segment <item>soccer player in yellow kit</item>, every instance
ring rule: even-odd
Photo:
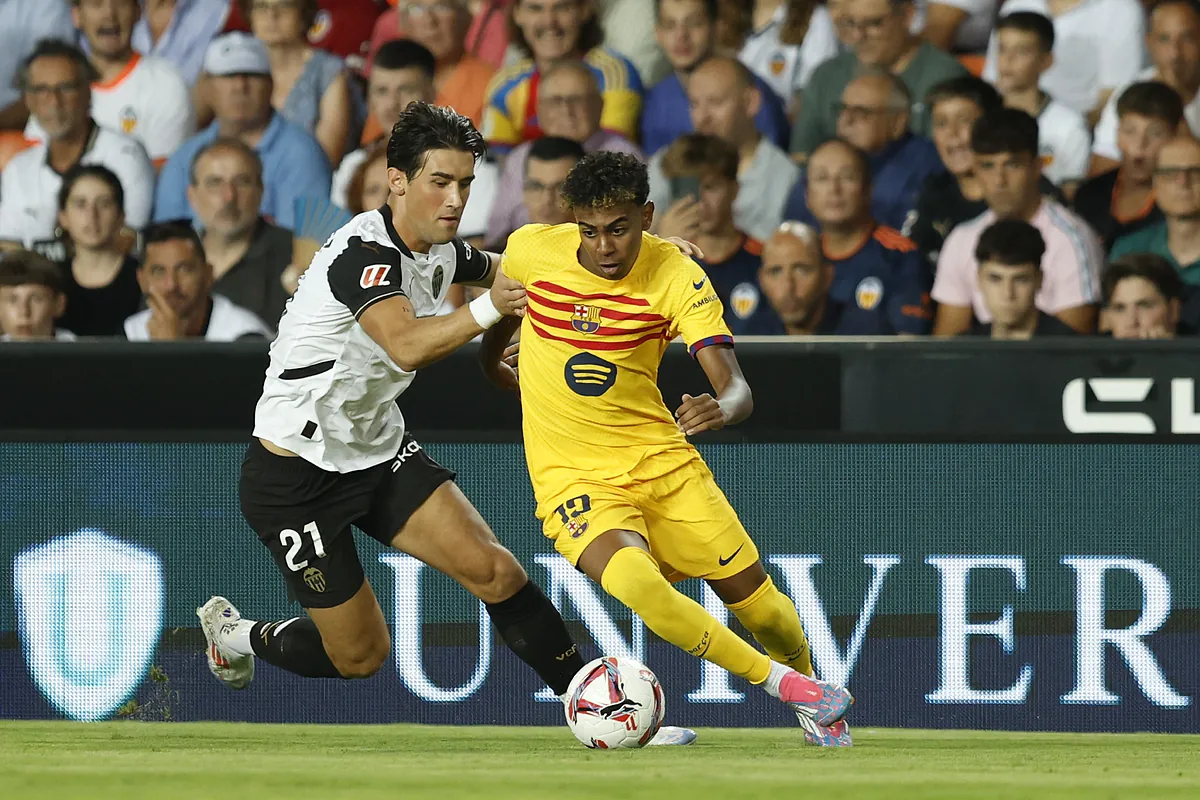
[[[809,647],[794,605],[767,576],[755,546],[688,437],[744,420],[752,410],[752,396],[733,351],[731,334],[722,320],[722,306],[702,268],[671,244],[647,233],[653,217],[646,166],[630,155],[604,152],[589,154],[570,172],[561,190],[578,224],[524,226],[509,238],[501,269],[524,285],[529,302],[523,319],[507,318],[486,333],[480,355],[490,379],[517,389],[517,371],[501,358],[506,345],[521,324],[519,379],[526,458],[544,531],[564,557],[640,617],[661,638],[756,684],[793,708],[811,744],[848,747],[852,740],[843,717],[853,701],[847,690],[813,678]],[[716,394],[684,395],[673,417],[656,385],[658,367],[669,341],[681,336],[707,375]],[[766,651],[762,654],[670,584],[685,577],[703,578]]]

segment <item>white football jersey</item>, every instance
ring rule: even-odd
[[[374,303],[396,296],[407,296],[417,317],[435,316],[452,283],[476,281],[485,277],[491,265],[487,256],[459,240],[433,246],[427,254],[413,253],[396,233],[388,207],[359,214],[335,233],[316,254],[280,320],[277,338],[272,342],[263,393],[257,405],[253,435],[291,451],[324,470],[341,473],[357,471],[385,462],[397,455],[405,432],[405,421],[395,401],[411,383],[415,373],[402,370],[356,320]]]

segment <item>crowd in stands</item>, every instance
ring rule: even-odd
[[[0,334],[4,340],[122,337],[134,340],[269,338],[312,253],[346,215],[376,212],[388,199],[386,140],[400,113],[414,100],[449,106],[473,120],[489,142],[461,218],[460,235],[476,247],[500,250],[519,226],[571,222],[559,192],[567,173],[588,152],[615,149],[646,160],[655,212],[652,232],[696,242],[734,335],[985,336],[997,339],[1085,335],[1162,339],[1200,332],[1200,0],[317,0],[2,0],[0,17]],[[445,309],[471,299],[460,290]]]

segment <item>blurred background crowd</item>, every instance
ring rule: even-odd
[[[735,335],[973,335],[1004,339],[1085,335],[1169,339],[1200,331],[1200,19],[1198,0],[453,0],[0,0],[0,334],[6,340],[119,336],[134,340],[269,338],[310,257],[338,223],[387,201],[386,140],[399,114],[414,99],[452,107],[479,125],[490,145],[462,213],[460,236],[497,251],[521,224],[569,222],[558,188],[585,152],[617,149],[646,159],[657,234],[696,241]],[[446,310],[470,297],[450,296]]]

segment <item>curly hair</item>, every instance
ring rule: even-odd
[[[635,156],[625,153],[603,151],[589,154],[579,161],[567,176],[560,191],[568,207],[586,209],[609,209],[625,204],[632,203],[639,207],[646,206],[649,194],[649,180],[647,167]]]

